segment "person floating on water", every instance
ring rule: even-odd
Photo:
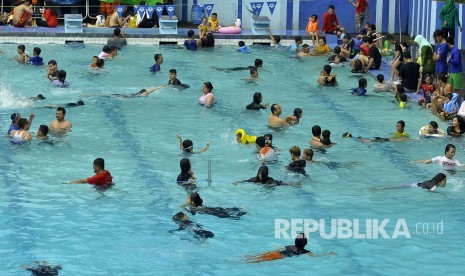
[[[325,254],[317,255],[308,250],[305,249],[306,244],[307,246],[308,241],[304,233],[299,233],[295,239],[294,245],[289,245],[275,251],[272,251],[261,254],[255,255],[249,255],[245,257],[245,262],[250,263],[256,263],[268,261],[272,261],[280,259],[302,255],[306,255],[314,257],[318,256],[331,255],[336,255],[336,252],[330,252]]]
[[[201,241],[204,241],[209,238],[213,238],[214,237],[214,233],[210,231],[204,230],[203,230],[201,225],[196,223],[189,219],[188,215],[182,212],[179,212],[173,216],[172,220],[179,225],[179,227],[176,231],[186,231],[193,235],[196,238]],[[175,231],[171,231],[169,232],[173,232]]]
[[[220,68],[212,66],[211,68],[220,71],[228,72],[232,71],[236,71],[249,70],[253,68],[259,69],[263,67],[263,60],[261,59],[255,59],[254,64],[253,66],[240,67],[226,68]]]
[[[410,136],[409,135],[405,130],[405,123],[402,119],[396,123],[396,132],[392,133],[392,137],[386,138],[378,137],[368,138],[357,137],[358,141],[366,143],[375,142],[402,142],[409,141]],[[349,138],[353,136],[349,133],[347,133],[346,137],[343,138]]]
[[[442,188],[446,186],[447,179],[446,175],[442,173],[439,173],[430,180],[419,183],[415,183],[407,184],[399,186],[377,187],[371,188],[371,190],[382,190],[395,189],[399,189],[415,187],[419,187],[425,189],[426,189],[430,192],[435,192],[437,188],[438,187],[442,187]]]
[[[155,87],[147,89],[142,89],[138,92],[137,93],[125,94],[118,93],[105,95],[102,95],[102,97],[113,98],[131,98],[146,97],[148,96],[155,91],[159,89],[165,87],[162,85],[160,85]]]
[[[267,166],[261,166],[258,170],[257,174],[256,176],[246,180],[236,181],[231,184],[236,185],[243,183],[252,183],[261,185],[265,185],[266,187],[283,186],[290,186],[299,187],[301,186],[301,182],[291,183],[285,183],[281,181],[273,179],[273,178],[269,176],[269,170]]]
[[[112,177],[109,171],[105,170],[104,159],[102,158],[98,158],[94,160],[93,164],[93,168],[96,175],[93,176],[88,178],[74,180],[74,181],[68,182],[65,184],[82,184],[86,183],[91,184],[98,186],[109,185],[113,184]]]
[[[213,207],[208,207],[203,205],[203,201],[199,194],[195,192],[193,192],[188,195],[186,204],[182,205],[187,211],[194,215],[197,213],[202,214],[206,214],[215,216],[220,218],[224,218],[241,219],[239,218],[247,213],[240,208],[235,207],[231,208]],[[186,207],[187,204],[187,209]]]
[[[179,140],[179,145],[180,149],[183,153],[196,154],[204,152],[209,148],[210,142],[209,140],[206,145],[206,146],[199,151],[198,152],[194,152],[193,149],[193,143],[192,141],[187,139],[183,141],[181,136],[178,133],[176,136]]]
[[[63,104],[61,105],[48,105],[43,107],[46,108],[52,109],[60,107],[65,107],[69,108],[72,107],[76,107],[85,105],[85,104],[82,100],[78,100],[77,102]]]
[[[22,266],[22,268],[31,272],[33,276],[54,276],[59,275],[59,271],[62,269],[62,265],[51,265],[47,262],[43,260],[43,264],[40,264],[39,260],[34,262],[35,266],[27,265]]]

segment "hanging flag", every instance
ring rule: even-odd
[[[261,12],[264,2],[252,2],[250,3],[252,10],[252,11],[254,15],[258,15],[259,16]]]
[[[124,6],[116,6],[116,11],[118,15],[118,17],[119,17],[121,18],[124,11]]]
[[[157,6],[156,6],[155,10],[157,14],[158,18],[161,18],[164,7],[165,6],[161,6],[159,5]]]
[[[152,18],[153,14],[155,10],[155,7],[153,6],[148,6],[146,9],[148,14],[148,18]]]
[[[140,16],[138,17],[142,19],[145,14],[146,7],[144,6],[139,6],[137,12],[137,14]]]
[[[168,13],[169,18],[171,19],[173,16],[175,9],[175,5],[165,5],[165,7]]]
[[[270,14],[273,15],[273,13],[276,7],[277,3],[276,1],[274,2],[267,2],[268,7],[270,11]]]
[[[207,17],[210,17],[214,6],[214,4],[204,4],[204,9],[207,15]]]

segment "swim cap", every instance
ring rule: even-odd
[[[342,137],[343,138],[348,138],[352,137],[352,134],[351,134],[347,132],[343,134]]]

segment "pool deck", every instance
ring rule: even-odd
[[[82,33],[66,33],[63,26],[52,28],[39,27],[19,28],[11,26],[3,26],[0,32],[0,43],[35,43],[39,44],[52,43],[65,43],[68,41],[81,41],[85,43],[96,44],[100,44],[105,43],[107,38],[112,37],[114,28],[100,27],[84,27]],[[156,45],[162,43],[183,43],[187,36],[188,28],[178,28],[178,34],[160,34],[158,28],[149,28],[145,29],[137,28],[121,28],[124,32],[129,44],[143,44]],[[238,40],[244,40],[246,44],[261,43],[271,43],[270,39],[268,35],[254,35],[251,30],[242,30],[241,34],[226,34],[214,33],[216,45],[237,45]],[[282,44],[286,46],[293,44],[295,36],[305,36],[304,30],[292,31],[278,31],[273,31],[275,35],[281,36]],[[199,30],[194,30],[197,34]]]

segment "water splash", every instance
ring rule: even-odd
[[[0,85],[0,107],[5,109],[10,108],[24,108],[32,106],[32,100],[22,97],[15,97],[15,95],[11,92],[10,88]]]

